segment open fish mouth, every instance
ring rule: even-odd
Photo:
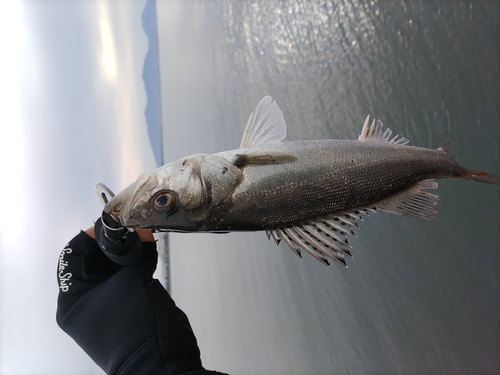
[[[108,188],[105,184],[101,183],[96,183],[94,186],[95,193],[103,204],[104,208],[104,213],[110,214],[116,222],[121,224],[120,216],[121,208],[123,201],[123,196],[121,193],[117,198],[112,190]]]
[[[137,213],[135,212],[138,205],[151,194],[151,191],[157,187],[158,183],[157,177],[150,173],[142,173],[136,181],[106,202],[105,201],[104,211],[112,216],[116,221],[120,222],[122,226],[130,228],[139,226],[139,223],[136,223],[134,219]],[[149,214],[142,209],[141,214],[143,216]]]
[[[120,222],[123,222],[121,217],[125,207],[130,199],[130,192],[133,188],[133,184],[128,187],[122,191],[105,205],[104,210],[105,212],[110,214],[116,218],[120,219]]]

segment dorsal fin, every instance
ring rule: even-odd
[[[272,143],[277,143],[286,137],[286,124],[282,112],[274,100],[269,96],[265,96],[259,103],[256,108],[251,114],[247,122],[242,139],[241,143],[239,148],[243,148]]]
[[[434,180],[424,180],[401,192],[368,206],[342,211],[290,225],[266,229],[268,239],[273,238],[278,246],[283,240],[295,254],[301,257],[301,250],[305,251],[325,265],[329,265],[331,260],[346,266],[345,257],[352,257],[348,237],[354,234],[353,229],[358,227],[357,221],[362,220],[362,214],[368,215],[377,208],[390,213],[406,216],[428,221],[436,220],[438,216],[438,196],[424,191],[428,189],[437,189],[438,185]]]
[[[437,189],[438,183],[434,180],[425,180],[419,182],[415,185],[403,191],[376,203],[375,206],[380,209],[394,214],[406,216],[427,221],[432,221],[438,219],[438,205],[439,197],[424,190],[431,189]]]
[[[408,144],[409,140],[403,137],[397,138],[398,134],[391,139],[392,131],[388,128],[384,131],[383,127],[383,123],[379,120],[373,120],[370,126],[370,115],[368,115],[365,120],[361,133],[358,138],[358,140],[363,141],[371,141],[386,142],[403,145]]]
[[[354,235],[353,228],[358,227],[357,221],[362,219],[360,214],[367,214],[370,212],[374,212],[374,208],[359,208],[340,212],[293,225],[288,225],[271,229],[266,229],[268,239],[273,238],[278,246],[281,241],[284,241],[295,254],[301,257],[301,250],[304,250],[325,265],[330,265],[329,259],[337,262],[347,267],[344,258],[352,256],[350,251],[351,247],[348,243],[348,236]]]

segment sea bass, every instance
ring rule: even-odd
[[[409,146],[406,138],[396,136],[379,121],[366,118],[358,140],[322,140],[282,141],[286,135],[286,125],[281,111],[275,101],[267,95],[260,102],[248,120],[240,147],[234,150],[211,154],[195,154],[165,165],[150,173],[142,173],[136,181],[108,201],[104,210],[127,228],[149,228],[156,231],[201,232],[264,231],[278,243],[283,240],[297,256],[304,250],[323,263],[329,265],[329,259],[345,265],[345,257],[351,257],[351,250],[348,240],[362,215],[379,210],[429,221],[438,219],[438,196],[425,191],[437,188],[437,178],[460,178],[500,185],[500,176],[470,170],[457,163],[449,153],[449,140],[436,150]]]

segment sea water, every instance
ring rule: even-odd
[[[368,112],[383,121],[395,133],[410,139],[410,144],[437,149],[447,138],[452,141],[451,152],[459,162],[471,168],[500,173],[500,42],[500,4],[496,2],[435,1],[431,2],[329,1],[254,2],[200,1],[157,2],[165,163],[196,152],[213,152],[237,148],[248,116],[262,97],[270,94],[282,109],[288,128],[287,140],[337,138],[356,139]],[[500,266],[500,187],[461,180],[440,180],[440,220],[430,223],[379,212],[364,219],[351,242],[353,258],[347,260],[349,269],[335,264],[328,268],[306,254],[300,260],[283,243],[278,247],[261,232],[228,234],[170,234],[172,296],[188,315],[198,338],[205,367],[238,374],[378,374],[497,373],[500,369]]]

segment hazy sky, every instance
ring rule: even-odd
[[[0,2],[0,46],[2,50],[0,65],[0,160],[2,208],[0,218],[0,373],[4,375],[15,374],[83,374],[102,373],[76,344],[56,326],[55,317],[57,292],[56,265],[60,250],[79,230],[89,227],[103,208],[92,190],[94,182],[103,182],[116,192],[134,180],[140,172],[156,168],[148,140],[145,119],[146,95],[141,75],[148,42],[141,25],[141,14],[146,1],[131,0],[13,1]]]

